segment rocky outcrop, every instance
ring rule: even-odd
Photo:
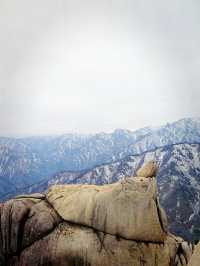
[[[163,242],[166,237],[167,227],[166,218],[157,200],[156,193],[156,186],[155,177],[149,180],[141,177],[130,178],[118,183],[103,186],[87,185],[60,185],[51,187],[47,195],[47,199],[63,219],[70,222],[87,226],[99,231],[112,235],[116,235],[123,238],[132,240],[158,242]]]
[[[156,164],[156,162],[154,161],[150,161],[142,167],[138,169],[138,171],[136,173],[137,176],[140,177],[155,177],[157,173],[157,169],[158,171]]]
[[[77,265],[100,266],[119,266],[123,265],[138,266],[172,266],[187,265],[192,253],[192,246],[168,232],[166,216],[159,204],[157,196],[156,178],[143,175],[125,179],[117,183],[103,186],[87,185],[60,185],[51,187],[46,195],[41,194],[23,195],[6,202],[0,206],[1,223],[0,238],[0,265],[11,266],[39,266],[43,265],[68,266]]]

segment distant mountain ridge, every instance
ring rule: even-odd
[[[133,153],[131,154],[140,153],[145,151],[151,150],[155,148],[164,146],[172,144],[185,143],[199,143],[200,141],[200,118],[185,118],[173,123],[168,123],[165,125],[155,129],[153,129],[144,137],[129,147],[129,151]]]
[[[101,133],[93,135],[89,135],[67,134],[59,136],[22,138],[23,139],[4,138],[0,138],[0,199],[6,193],[17,191],[21,188],[32,184],[37,183],[46,178],[50,178],[57,173],[69,171],[82,171],[93,168],[95,166],[114,162],[124,158],[130,155],[139,154],[165,146],[180,143],[200,143],[200,118],[187,118],[155,129],[147,127],[133,132],[128,130],[118,129],[111,133]]]

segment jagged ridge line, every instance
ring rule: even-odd
[[[81,173],[73,180],[76,180],[80,178],[85,174],[91,171],[96,168],[107,165],[112,164],[125,160],[130,157],[134,157],[141,156],[147,153],[153,152],[159,149],[163,148],[176,146],[183,145],[200,145],[200,142],[179,142],[181,143],[176,143],[160,146],[153,148],[154,149],[144,151],[144,152],[127,155],[124,157],[120,159],[114,160],[116,161],[111,161],[106,163],[98,164],[91,168],[86,169],[81,171],[74,171],[76,170],[66,171],[67,172],[72,173]],[[14,193],[16,193],[26,189],[28,189],[34,186],[34,185],[38,185],[41,183],[49,181],[53,178],[51,177],[49,178],[45,178],[37,182],[25,187],[22,187],[15,191]],[[1,195],[1,197],[5,197],[11,195],[12,192],[8,192],[8,193]],[[65,173],[65,170],[61,172],[60,172],[57,174]],[[53,177],[54,177],[57,175],[55,174]]]

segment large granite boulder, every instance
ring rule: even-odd
[[[167,226],[166,217],[159,205],[157,197],[156,182],[155,178],[150,179],[141,177],[136,177],[134,178],[129,178],[123,181],[113,184],[101,186],[89,185],[59,185],[51,187],[47,195],[47,199],[65,221],[68,221],[77,224],[85,225],[101,232],[122,237],[126,239],[142,241],[163,242],[166,237],[167,231]]]
[[[46,194],[23,195],[1,204],[0,209],[0,265],[11,266],[40,266],[44,265],[67,266],[77,265],[100,266],[128,266],[172,266],[187,265],[192,253],[192,246],[181,239],[170,234],[167,229],[167,222],[165,214],[159,204],[157,193],[156,179],[144,175],[125,179],[115,184],[102,186],[86,185],[61,185],[51,187]]]

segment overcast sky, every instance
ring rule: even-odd
[[[198,117],[200,112],[200,0],[170,0],[166,1],[158,0],[89,0],[0,0],[0,135],[9,136],[15,136],[53,134],[72,132],[91,133],[102,131],[110,131],[116,128],[126,128],[132,130],[149,125],[154,126],[186,117]]]

